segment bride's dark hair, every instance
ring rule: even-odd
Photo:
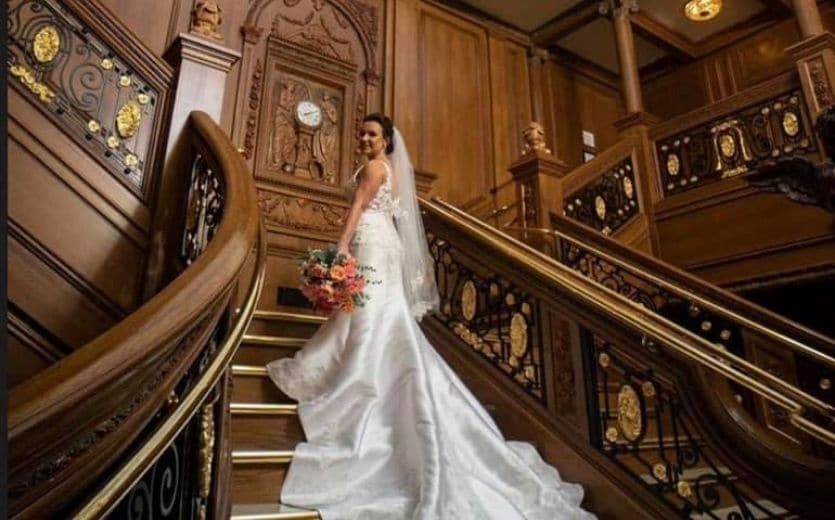
[[[394,126],[391,119],[383,114],[379,113],[370,113],[363,118],[363,123],[371,121],[376,122],[382,127],[384,138],[388,140],[388,143],[385,151],[387,155],[393,153],[395,145],[394,138]]]

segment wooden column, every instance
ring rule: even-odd
[[[825,30],[821,18],[818,5],[815,0],[792,0],[803,40],[785,49],[796,61],[806,103],[810,116],[814,120],[822,109],[835,103],[835,35]]]
[[[231,68],[240,58],[240,53],[196,35],[183,33],[179,36],[163,57],[177,69],[177,81],[174,91],[174,100],[169,120],[169,130],[165,152],[165,163],[157,186],[149,257],[144,287],[144,295],[147,299],[170,281],[167,262],[175,248],[183,229],[175,224],[183,216],[183,202],[177,198],[185,193],[191,169],[187,128],[189,114],[196,110],[204,111],[220,122],[227,75]]]
[[[630,10],[638,9],[635,0],[606,0],[602,5],[604,11],[612,12],[626,114],[624,117],[614,123],[622,139],[631,139],[636,143],[635,176],[638,191],[643,202],[643,211],[647,218],[651,243],[650,252],[659,251],[657,232],[654,223],[654,206],[662,197],[653,143],[649,136],[649,129],[658,123],[659,119],[644,111],[639,70],[632,29]]]
[[[819,35],[825,32],[818,6],[816,0],[793,0],[793,6],[798,22],[802,38],[805,39]]]
[[[638,65],[631,23],[628,3],[623,0],[614,0],[613,18],[623,94],[626,110],[629,114],[643,111],[643,104]]]

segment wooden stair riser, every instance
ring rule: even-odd
[[[233,449],[293,450],[299,442],[304,442],[304,434],[297,416],[289,415],[232,415],[231,425]]]
[[[321,323],[302,323],[286,320],[266,318],[256,316],[252,321],[247,331],[248,334],[256,335],[277,336],[304,338],[309,338],[319,327]]]
[[[290,397],[281,392],[275,384],[266,376],[233,375],[232,402],[238,402],[265,403],[289,403],[294,401]]]
[[[247,365],[264,366],[268,363],[275,360],[294,356],[299,350],[298,348],[277,346],[242,343],[239,348],[234,358],[234,363]]]
[[[232,480],[232,504],[275,503],[279,501],[281,487],[289,464],[237,464],[233,465]]]

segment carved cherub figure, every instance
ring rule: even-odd
[[[540,151],[547,154],[551,154],[551,150],[546,147],[544,127],[539,122],[531,122],[527,128],[523,132],[525,143],[523,150],[523,155],[527,154],[533,151]]]
[[[791,199],[797,202],[821,207],[835,214],[835,158],[835,104],[821,111],[815,123],[815,129],[823,145],[823,152],[827,159],[823,162],[816,164],[799,157],[787,158],[763,165],[758,171],[745,177],[752,185],[763,188],[767,191],[781,192]]]
[[[221,15],[222,9],[218,4],[216,0],[197,0],[196,4],[192,11],[192,24],[191,31],[207,37],[218,39],[222,39],[222,35],[218,31],[222,22]]]

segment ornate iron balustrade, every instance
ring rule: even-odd
[[[144,176],[154,157],[155,128],[161,115],[160,106],[166,86],[146,79],[129,64],[64,5],[53,0],[12,0],[8,6],[7,64],[11,83],[18,87],[33,103],[46,111],[75,141],[88,150],[114,175],[136,191],[145,189]]]
[[[447,241],[432,234],[428,234],[430,253],[434,260],[441,305],[439,318],[454,334],[537,400],[545,404],[544,379],[538,304],[532,297],[501,276],[479,274],[473,264]]]
[[[835,404],[835,397],[828,382],[835,378],[835,367],[804,354],[787,352],[777,344],[768,341],[755,331],[714,308],[697,295],[690,292],[685,286],[678,288],[624,262],[620,262],[608,255],[564,234],[553,235],[555,256],[560,262],[599,284],[641,305],[722,349],[750,362],[787,381],[797,382],[802,389],[823,402]],[[790,420],[785,410],[774,404],[757,398],[748,390],[737,384],[729,382],[733,395],[751,416],[757,418],[771,429],[801,444],[804,436]],[[806,448],[815,453],[826,452],[831,449],[819,443],[813,443]],[[816,387],[810,380],[820,382]],[[807,381],[800,386],[799,381]]]
[[[768,162],[779,158],[810,154],[817,149],[800,90],[792,89],[728,114],[722,115],[703,124],[658,140],[655,145],[662,190],[665,195],[680,193],[703,185],[750,171]]]
[[[608,235],[623,227],[629,220],[640,212],[635,181],[633,161],[631,155],[618,164],[608,170],[592,182],[580,189],[566,196],[563,202],[563,214],[567,217],[583,223]]]
[[[629,349],[618,346],[586,330],[583,335],[587,381],[591,411],[589,417],[592,444],[626,472],[649,489],[682,518],[706,518],[734,520],[768,518],[798,518],[784,507],[769,500],[764,500],[736,473],[728,466],[727,462],[697,435],[693,418],[678,387],[649,367],[635,363],[634,356],[624,355]]]

